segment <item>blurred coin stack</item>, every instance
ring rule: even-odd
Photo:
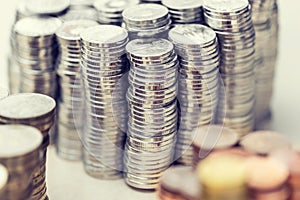
[[[85,98],[86,120],[83,139],[84,149],[84,166],[87,173],[92,176],[101,179],[114,179],[122,177],[123,165],[123,147],[125,138],[127,113],[127,109],[125,97],[125,93],[127,89],[127,77],[125,74],[128,70],[128,61],[125,54],[125,46],[128,41],[128,34],[126,30],[120,27],[112,25],[98,25],[98,26],[87,28],[81,34],[81,41],[82,45],[81,50],[81,67],[85,90]]]
[[[173,162],[174,150],[176,141],[177,123],[177,71],[178,63],[173,44],[165,39],[149,39],[147,40],[137,39],[128,43],[126,47],[128,58],[131,63],[131,67],[129,75],[129,88],[126,95],[129,108],[129,113],[127,139],[125,147],[124,166],[125,164],[125,180],[127,184],[135,188],[142,189],[154,189],[157,185],[162,172]]]
[[[71,4],[70,8],[63,14],[58,16],[58,18],[64,22],[67,21],[84,19],[87,20],[96,20],[97,18],[97,11],[91,6],[93,5],[85,4],[73,5]]]
[[[35,128],[27,126],[21,125],[0,125],[0,176],[0,199],[7,200],[26,199],[30,199],[31,195],[33,191],[33,174],[35,170],[39,165],[40,161],[40,150],[42,143],[43,138],[41,133]],[[46,190],[42,190],[40,196],[41,197],[36,199],[47,199]],[[4,165],[6,169],[6,182],[2,174],[4,169],[2,165]],[[3,182],[6,183],[3,189],[1,189]]]
[[[273,83],[275,72],[276,61],[277,57],[278,35],[278,28],[277,9],[277,5],[275,0],[262,0],[256,1],[250,0],[252,11],[252,18],[256,34],[256,39],[255,66],[256,90],[256,105],[255,110],[256,118],[256,125],[259,126],[262,121],[267,117],[270,111],[270,104],[272,96],[273,90]]]
[[[166,170],[160,179],[159,185],[156,189],[157,196],[161,200],[196,200],[200,198],[202,190],[201,185],[198,180],[193,169],[191,167],[183,166],[174,166]]]
[[[22,124],[32,126],[38,129],[42,133],[43,137],[43,142],[42,142],[39,167],[36,168],[34,173],[32,182],[33,186],[33,192],[30,200],[38,200],[43,199],[45,193],[47,189],[46,184],[46,160],[47,148],[49,144],[49,132],[53,125],[55,121],[56,116],[56,103],[54,99],[45,95],[32,93],[24,93],[20,94],[12,95],[0,101],[0,124]]]
[[[36,15],[49,16],[55,16],[64,14],[69,8],[70,4],[70,0],[56,0],[54,4],[53,1],[54,0],[27,0],[26,3],[26,9],[27,11]]]
[[[139,0],[96,0],[94,4],[94,6],[96,9],[98,14],[97,18],[98,22],[102,24],[121,25],[123,20],[122,15],[122,13],[125,8],[139,4]]]
[[[193,137],[194,138],[192,143],[193,151],[193,166],[196,167],[201,160],[205,159],[208,155],[210,153],[219,150],[229,149],[230,148],[237,144],[239,140],[238,134],[233,130],[219,125],[207,125],[194,130]]]
[[[180,24],[196,24],[203,23],[203,7],[202,9],[203,1],[201,0],[184,0],[186,1],[178,0],[162,0],[162,4],[168,8],[171,16],[172,23],[173,25]]]
[[[34,92],[44,94],[56,98],[57,88],[55,67],[57,56],[57,45],[54,33],[62,23],[59,19],[51,17],[28,17],[20,20],[15,24],[14,29],[12,45],[13,45],[13,50],[17,63],[20,68],[21,73],[20,88],[20,92]]]
[[[2,87],[0,87],[0,100],[6,98],[9,94],[8,90]]]
[[[56,31],[56,34],[59,45],[60,53],[57,73],[59,77],[59,86],[60,90],[59,101],[58,125],[57,146],[57,152],[60,157],[72,160],[80,160],[82,157],[82,146],[79,134],[83,130],[84,96],[83,84],[81,80],[81,70],[80,66],[81,54],[80,33],[85,29],[89,27],[98,25],[97,21],[87,20],[73,20],[64,22],[62,26]]]
[[[215,119],[218,97],[219,58],[218,43],[216,35],[214,31],[208,27],[201,25],[178,25],[169,31],[169,40],[172,41],[175,46],[176,52],[179,57],[180,62],[179,73],[179,92],[178,96],[180,111],[180,115],[178,137],[176,148],[176,158],[178,162],[183,164],[192,165],[193,161],[193,151],[191,147],[193,131],[199,127],[213,123]]]
[[[123,16],[123,22],[122,26],[128,30],[130,39],[145,38],[167,38],[167,34],[170,28],[172,22],[167,8],[161,5],[155,4],[140,4],[135,6],[132,6],[124,10],[122,14]]]
[[[220,71],[224,87],[220,87],[220,93],[218,108],[218,122],[237,131],[240,135],[244,135],[248,133],[253,129],[254,123],[254,112],[255,92],[254,69],[255,39],[255,33],[251,17],[249,1],[245,0],[236,1],[234,0],[223,1],[225,0],[205,0],[203,5],[205,22],[216,32],[218,37],[221,57]]]

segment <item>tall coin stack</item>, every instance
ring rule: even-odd
[[[94,7],[95,7],[98,13],[98,22],[102,24],[121,25],[123,20],[122,17],[122,13],[125,8],[135,5],[139,4],[139,0],[96,0],[94,3]]]
[[[31,200],[38,200],[45,199],[44,195],[47,189],[46,184],[46,160],[47,148],[49,144],[49,132],[55,121],[56,116],[56,103],[54,99],[45,95],[32,93],[24,93],[20,94],[12,95],[0,101],[0,124],[20,124],[29,125],[39,129],[43,136],[43,140],[42,145],[40,148],[41,150],[39,166],[35,170],[32,181],[33,189]]]
[[[147,38],[167,38],[167,34],[170,28],[172,22],[167,8],[161,5],[155,4],[140,4],[138,5],[129,7],[123,11],[123,22],[122,26],[128,30],[130,39]]]
[[[224,86],[224,90],[221,86],[218,108],[218,123],[224,123],[224,125],[237,131],[240,135],[244,135],[248,133],[253,129],[254,123],[254,112],[255,92],[254,69],[255,39],[255,33],[251,17],[249,1],[245,0],[236,1],[234,0],[204,0],[204,15],[205,21],[218,35],[221,58],[220,67],[220,71]]]
[[[186,1],[178,0],[162,0],[162,4],[168,8],[170,13],[173,25],[180,24],[191,24],[195,23],[196,24],[203,23],[203,7],[202,9],[203,1],[201,0],[184,0]]]
[[[81,50],[81,65],[85,91],[86,125],[83,138],[84,150],[84,166],[87,173],[92,176],[101,179],[114,179],[122,177],[123,165],[123,146],[126,135],[127,105],[126,107],[125,93],[127,89],[127,80],[126,73],[128,70],[128,61],[125,54],[125,46],[128,41],[128,34],[126,30],[120,27],[112,25],[98,25],[98,26],[87,28],[81,34],[81,41],[82,45]]]
[[[256,34],[256,42],[255,65],[256,91],[256,105],[255,109],[256,119],[256,125],[259,126],[259,122],[263,121],[268,115],[270,111],[270,104],[272,96],[273,90],[273,83],[275,71],[276,62],[277,54],[277,43],[278,41],[277,34],[278,19],[273,14],[276,7],[276,0],[256,1],[250,0],[252,11],[252,18]]]
[[[176,150],[176,158],[178,162],[189,165],[192,165],[193,161],[193,151],[191,147],[193,131],[199,127],[213,123],[216,117],[216,111],[218,99],[218,95],[219,59],[218,43],[216,34],[211,28],[201,25],[178,25],[169,31],[169,40],[172,41],[175,46],[176,52],[179,57],[180,62],[179,73],[179,92],[178,96],[180,111],[180,115],[178,135]]]
[[[82,146],[79,134],[83,129],[84,96],[83,85],[81,78],[81,70],[80,66],[81,54],[80,33],[86,28],[98,25],[97,21],[87,20],[73,20],[71,21],[67,21],[57,30],[56,34],[59,45],[60,53],[57,73],[59,77],[60,94],[59,103],[58,124],[57,147],[57,152],[60,157],[72,160],[80,160],[82,157]]]
[[[129,76],[129,82],[130,86],[127,92],[127,100],[129,108],[129,113],[127,139],[125,147],[125,155],[124,159],[125,171],[125,180],[127,184],[135,188],[142,189],[154,189],[157,185],[162,172],[173,162],[174,150],[176,141],[177,123],[177,71],[178,63],[173,44],[165,39],[150,39],[146,40],[136,39],[127,44],[126,49],[131,65]]]
[[[14,25],[13,42],[13,52],[15,55],[17,63],[20,68],[21,73],[20,88],[20,92],[32,92],[45,94],[54,98],[56,97],[57,89],[55,66],[57,55],[57,45],[54,33],[59,28],[62,23],[59,19],[51,17],[28,17],[20,20]]]
[[[35,170],[39,165],[40,161],[40,150],[42,143],[42,135],[38,129],[29,126],[19,125],[1,125],[0,128],[0,195],[0,199],[7,200],[25,199],[29,199],[33,191],[32,182],[33,174]],[[2,191],[1,184],[3,177],[1,173],[3,169],[2,165],[4,165],[7,171],[8,176],[6,180],[6,184]],[[46,190],[43,190],[41,194],[39,199],[46,199],[47,197]]]

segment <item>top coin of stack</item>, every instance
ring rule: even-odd
[[[211,28],[215,30],[218,36],[221,56],[220,71],[224,86],[220,91],[218,114],[218,123],[222,124],[238,131],[240,135],[244,135],[252,131],[254,123],[254,113],[253,111],[255,99],[254,66],[255,42],[255,33],[251,19],[250,6],[248,0],[242,0],[238,1],[234,0],[205,0],[203,5],[204,11],[204,17],[205,21]]]
[[[167,38],[167,32],[169,31],[171,24],[171,20],[169,14],[169,12],[167,8],[161,5],[155,4],[138,4],[140,5],[133,6],[126,9],[122,12],[123,18],[123,24],[122,26],[128,30],[130,39],[145,38],[154,38],[152,37],[161,38]]]
[[[0,168],[0,175],[1,173],[0,182],[0,199],[10,200],[21,199],[30,199],[31,194],[33,190],[32,186],[33,180],[32,180],[34,172],[40,163],[40,150],[42,143],[43,138],[40,132],[35,128],[27,126],[21,125],[0,125],[0,163],[4,165],[7,169],[9,176],[6,186],[1,191],[1,186],[4,182],[3,181],[2,172],[3,174],[3,168]],[[45,197],[47,192],[44,192],[40,197]]]
[[[195,24],[199,23],[203,23],[203,8],[202,10],[203,1],[201,0],[183,0],[185,1],[179,0],[162,0],[162,4],[168,8],[171,16],[172,22],[173,25],[180,24],[190,24],[195,23]]]
[[[86,124],[85,125],[83,140],[84,150],[84,166],[87,173],[95,178],[106,179],[114,179],[122,177],[123,165],[122,159],[123,157],[123,149],[126,129],[127,109],[125,98],[125,92],[127,89],[127,78],[126,73],[128,70],[128,62],[125,53],[125,46],[129,40],[127,31],[120,27],[113,25],[99,25],[85,29],[81,34],[81,68],[85,91]]]
[[[94,3],[94,7],[95,7],[98,13],[98,22],[102,24],[108,24],[117,25],[121,25],[122,21],[122,13],[124,9],[131,6],[136,5],[139,3],[139,0],[96,0]]]
[[[55,65],[57,54],[57,46],[55,36],[55,31],[60,27],[62,23],[59,19],[51,17],[29,17],[22,19],[15,24],[13,32],[13,53],[15,54],[17,62],[21,71],[21,79],[20,92],[33,92],[45,94],[52,97],[56,98],[56,80]]]
[[[74,160],[80,160],[82,157],[82,151],[81,142],[78,133],[83,130],[84,96],[83,86],[81,79],[80,61],[81,57],[80,33],[86,28],[98,25],[97,21],[87,20],[73,20],[65,22],[57,31],[56,34],[60,49],[60,58],[57,73],[60,78],[59,80],[60,92],[58,120],[59,120],[57,140],[57,149],[58,155],[64,158]]]

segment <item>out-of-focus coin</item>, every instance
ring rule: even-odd
[[[67,9],[70,5],[70,0],[58,0],[54,2],[51,0],[28,0],[27,5],[27,9],[31,12],[37,14],[56,14],[61,12]]]

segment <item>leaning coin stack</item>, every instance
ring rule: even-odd
[[[179,163],[191,165],[192,163],[193,152],[191,147],[192,139],[192,134],[194,130],[201,126],[214,123],[217,105],[218,92],[219,58],[218,43],[216,35],[214,31],[208,27],[201,25],[178,25],[169,31],[169,40],[173,42],[180,61],[179,74],[179,92],[178,96],[180,111],[180,115],[178,135],[178,139],[176,147],[176,158]]]
[[[162,0],[162,4],[168,8],[171,16],[172,23],[173,25],[180,24],[196,24],[203,23],[203,8],[202,10],[203,1],[201,0],[184,0],[186,1],[178,0]]]
[[[19,125],[0,125],[0,199],[7,200],[26,199],[30,199],[31,195],[33,191],[33,183],[32,176],[35,170],[39,166],[40,160],[40,150],[42,143],[43,138],[41,132],[35,128],[29,126]],[[36,199],[46,199],[47,195],[44,189],[41,193],[40,198]],[[4,170],[6,167],[6,178],[3,176],[5,172]],[[3,183],[6,184],[2,190]],[[4,169],[2,165],[5,165]]]
[[[135,5],[139,4],[139,0],[96,0],[94,3],[94,7],[95,7],[98,13],[98,22],[102,24],[106,24],[119,25],[119,27],[122,23],[122,13],[125,8]]]
[[[168,9],[162,5],[154,4],[138,4],[140,5],[132,6],[124,10],[122,16],[123,14],[123,22],[122,26],[128,30],[130,39],[147,38],[167,38],[167,34],[170,28],[172,22],[171,21]]]
[[[40,130],[43,135],[43,142],[41,148],[41,155],[39,166],[34,173],[32,182],[33,186],[33,192],[30,200],[38,200],[43,199],[46,189],[46,159],[47,147],[49,144],[49,131],[53,125],[55,121],[56,109],[56,103],[54,99],[45,95],[32,93],[21,93],[23,94],[12,95],[0,101],[0,124],[20,124],[29,125],[34,127]]]
[[[249,1],[245,0],[235,1],[237,0],[205,0],[203,5],[205,22],[213,29],[214,29],[218,36],[221,56],[220,71],[224,87],[221,87],[218,108],[218,123],[219,123],[236,130],[242,135],[249,133],[253,129],[254,123],[254,111],[255,93],[254,70],[255,38],[255,33],[251,17]]]
[[[74,20],[70,21],[66,21],[57,31],[56,34],[59,45],[60,53],[57,73],[59,77],[60,94],[59,101],[58,125],[57,146],[57,152],[60,157],[72,160],[80,160],[82,157],[82,146],[79,134],[83,127],[84,98],[83,85],[81,78],[81,70],[80,66],[81,54],[80,33],[85,29],[89,27],[98,25],[97,21],[87,20]]]
[[[0,100],[6,98],[9,94],[8,90],[2,87],[0,87]]]
[[[258,127],[260,122],[266,118],[270,111],[270,104],[272,96],[273,90],[273,82],[274,78],[276,61],[277,57],[277,40],[278,42],[277,33],[277,26],[278,20],[273,14],[276,4],[275,0],[264,0],[256,1],[250,0],[252,11],[252,18],[256,34],[256,38],[255,67],[256,89],[256,105],[255,110],[256,118],[256,124]]]
[[[171,167],[165,171],[160,179],[159,185],[156,189],[157,195],[158,196],[160,200],[172,200],[170,199],[177,200],[195,200],[200,198],[202,190],[201,185],[198,180],[193,169],[191,167],[183,166],[173,166],[175,167]]]
[[[126,30],[120,27],[112,25],[98,25],[98,26],[87,28],[81,34],[81,41],[82,45],[81,50],[81,64],[82,74],[85,90],[85,97],[86,121],[83,139],[84,151],[84,166],[87,173],[95,178],[104,179],[114,179],[122,177],[123,165],[123,146],[126,135],[127,105],[126,107],[125,93],[127,89],[127,78],[126,73],[128,70],[128,61],[125,54],[125,46],[128,41],[128,34]]]
[[[125,147],[124,166],[125,164],[125,180],[127,184],[135,188],[144,189],[154,189],[157,185],[162,172],[173,162],[174,150],[176,141],[177,123],[177,71],[178,63],[173,44],[165,39],[147,39],[149,40],[136,39],[127,44],[126,49],[131,65],[129,76],[129,82],[130,86],[127,92],[126,96],[129,108],[129,113],[127,139]]]
[[[59,28],[62,23],[59,19],[51,17],[28,17],[20,20],[14,25],[13,42],[13,52],[16,58],[17,63],[20,68],[21,73],[20,88],[20,92],[32,92],[45,94],[54,98],[56,97],[57,89],[55,66],[57,55],[57,45],[54,33]]]
[[[234,130],[218,125],[207,125],[194,130],[193,137],[193,141],[192,145],[193,149],[193,166],[197,166],[199,162],[207,157],[209,153],[220,150],[228,149],[232,147],[238,143],[239,139],[238,135]]]

